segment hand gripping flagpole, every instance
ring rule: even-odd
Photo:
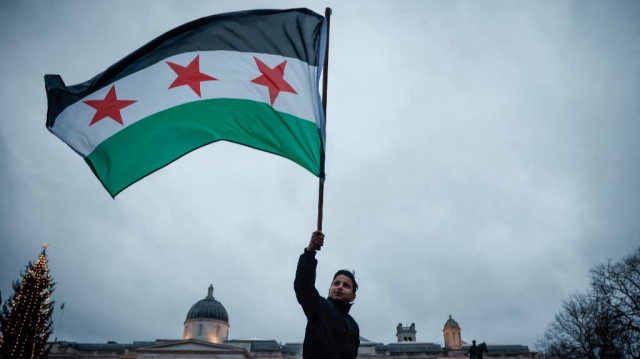
[[[327,24],[326,46],[323,70],[323,82],[322,105],[325,118],[325,131],[326,133],[327,110],[327,94],[328,72],[329,48],[330,20],[330,18],[332,11],[328,6],[325,10],[325,16]],[[322,232],[323,206],[323,200],[325,175],[324,172],[325,166],[326,148],[324,148],[324,154],[321,158],[321,168],[323,176],[319,181],[319,192],[318,209],[317,230]]]

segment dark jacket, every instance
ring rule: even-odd
[[[358,348],[360,343],[359,328],[354,319],[348,313],[352,304],[321,297],[315,287],[315,282],[317,261],[315,257],[315,252],[309,252],[305,251],[299,258],[294,285],[296,296],[307,318],[307,323],[303,348],[303,359],[349,359],[356,358]]]

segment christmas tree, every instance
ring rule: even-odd
[[[46,256],[46,243],[36,263],[27,265],[25,273],[21,273],[23,279],[13,282],[14,294],[4,303],[0,316],[0,359],[27,358],[44,358],[48,355],[47,340],[51,332],[52,324],[53,301],[51,300],[54,284],[49,274]]]

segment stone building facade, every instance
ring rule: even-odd
[[[229,329],[229,320],[227,312],[223,305],[213,297],[213,286],[210,286],[206,297],[193,305],[188,312],[184,324],[183,339],[148,341],[135,341],[129,344],[122,344],[113,342],[95,343],[57,342],[51,344],[49,358],[64,359],[202,359],[208,358],[223,359],[300,359],[302,355],[302,342],[281,344],[275,340],[247,339],[228,339]],[[427,359],[468,358],[465,354],[471,345],[461,340],[461,329],[457,322],[450,315],[443,328],[444,346],[434,343],[418,341],[415,323],[404,327],[401,322],[396,329],[397,342],[385,344],[371,341],[361,337],[361,342],[358,352],[358,359],[381,359],[385,358],[408,359],[422,358]],[[539,359],[539,354],[530,351],[526,345],[511,345],[487,344],[489,354],[485,354],[485,358],[524,359]]]

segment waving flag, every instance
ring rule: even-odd
[[[85,83],[67,87],[59,75],[45,75],[45,84],[48,100],[47,128],[84,158],[94,173],[113,197],[130,185],[195,149],[220,140],[233,142],[282,156],[292,160],[322,179],[325,141],[324,118],[318,88],[325,53],[326,21],[323,17],[307,9],[257,10],[214,15],[182,25],[153,40]]]

